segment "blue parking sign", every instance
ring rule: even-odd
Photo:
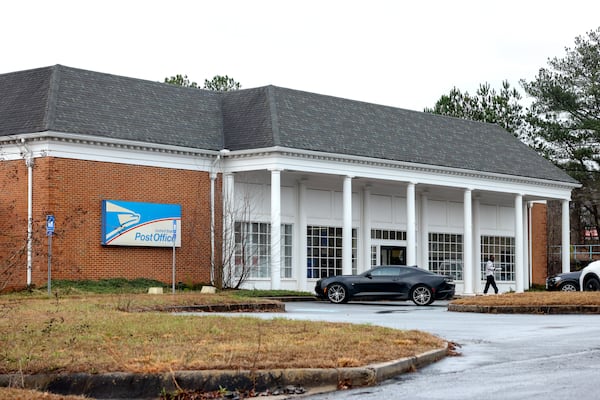
[[[47,215],[46,220],[46,232],[47,236],[49,236],[53,235],[55,227],[55,219],[54,215]]]

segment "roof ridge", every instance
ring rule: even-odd
[[[275,86],[271,85],[266,86],[267,92],[267,99],[270,111],[272,133],[273,137],[273,146],[279,146],[281,145],[279,125],[279,121],[276,103],[274,94]]]
[[[43,126],[45,130],[50,130],[53,128],[55,120],[59,85],[60,79],[60,70],[62,66],[58,64],[51,67],[51,72],[49,80],[48,93],[46,104],[46,108],[44,117]]]

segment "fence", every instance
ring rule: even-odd
[[[577,270],[586,266],[590,261],[600,260],[600,244],[591,244],[589,245],[571,245],[570,248],[571,270]],[[562,251],[562,246],[549,246],[548,251],[548,263],[551,264],[555,261],[560,263]]]

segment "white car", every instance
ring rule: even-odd
[[[580,291],[596,291],[600,290],[600,261],[593,261],[581,270],[580,283]]]

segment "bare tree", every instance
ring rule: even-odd
[[[252,226],[253,214],[251,200],[249,194],[245,193],[243,197],[238,200],[237,204],[230,200],[224,201],[223,251],[223,255],[221,268],[221,280],[223,288],[232,288],[237,289],[251,276],[253,271],[257,266],[257,261],[259,258],[259,249],[255,244],[252,235]]]
[[[225,196],[223,204],[223,256],[220,268],[222,287],[238,289],[250,278],[258,276],[263,277],[269,277],[271,237],[270,223],[258,221],[255,205],[261,204],[261,199],[254,195],[249,191],[245,191],[242,196],[237,196],[235,204]]]

